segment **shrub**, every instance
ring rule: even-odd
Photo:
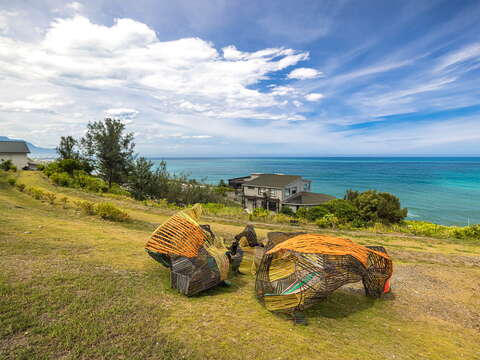
[[[74,177],[75,185],[93,192],[104,192],[108,191],[108,184],[101,179],[90,175],[83,171],[74,171]]]
[[[461,239],[465,239],[469,238],[476,239],[480,239],[480,224],[469,225],[471,226],[454,228],[452,232],[454,237]]]
[[[92,170],[88,163],[82,160],[76,159],[62,159],[64,160],[59,160],[52,162],[48,164],[44,167],[43,172],[49,177],[55,173],[61,173],[66,172],[72,177],[75,171],[83,171],[88,173]]]
[[[130,192],[119,185],[115,183],[113,183],[109,191],[107,186],[107,188],[108,192],[116,195],[127,196],[131,196]],[[107,185],[106,182],[105,185]]]
[[[109,203],[99,203],[95,205],[95,210],[96,214],[100,216],[102,219],[121,222],[126,221],[128,221],[130,218],[128,214],[120,209]]]
[[[11,160],[5,160],[1,162],[0,163],[0,170],[9,171],[11,171],[10,170],[15,172],[17,169],[17,167],[13,164]]]
[[[313,207],[310,208],[302,207],[297,210],[296,215],[297,217],[305,219],[309,221],[314,221],[325,216],[325,215],[329,213],[329,212],[325,206],[321,205]]]
[[[282,214],[289,216],[294,217],[295,215],[294,211],[288,206],[282,206],[281,211]]]
[[[400,223],[407,215],[407,209],[401,208],[399,199],[395,196],[389,193],[383,192],[378,192],[374,190],[370,190],[360,193],[349,190],[345,197],[347,201],[351,201],[358,210],[358,218],[368,223],[380,222],[386,224]]]
[[[19,192],[24,192],[24,191],[26,187],[26,185],[22,183],[17,183],[16,186],[17,190],[21,191]]]
[[[79,200],[81,201],[75,201],[74,203],[84,214],[89,215],[94,215],[96,211],[95,210],[95,205],[93,202],[87,201],[83,201]]]
[[[319,226],[321,228],[335,228],[337,227],[339,223],[339,219],[334,215],[332,214],[328,214],[323,217],[319,219],[315,222],[317,226]]]
[[[261,208],[257,208],[253,210],[253,212],[250,217],[253,221],[254,218],[264,218],[268,217],[269,213],[269,211],[265,209]]]
[[[16,182],[16,179],[14,178],[10,178],[6,181],[8,181],[9,185],[14,186],[15,186]]]
[[[280,213],[273,216],[272,221],[276,223],[291,223],[289,222],[293,219],[292,217],[285,214]]]
[[[43,199],[47,201],[51,204],[54,204],[55,198],[56,200],[56,195],[55,193],[46,191],[46,192],[43,193]]]
[[[334,214],[340,221],[345,223],[347,222],[351,222],[359,218],[359,213],[356,207],[351,201],[342,199],[335,199],[327,202],[323,205],[328,211],[328,213]]]
[[[54,184],[61,186],[68,187],[72,186],[74,181],[72,177],[66,172],[63,172],[59,173],[53,173],[50,177],[50,178]]]
[[[296,212],[296,216],[300,218],[307,219],[308,214],[308,210],[309,209],[301,207],[303,208],[299,208]]]
[[[38,200],[42,200],[44,196],[44,191],[38,188],[34,187],[28,187],[26,190],[27,193],[35,199]]]

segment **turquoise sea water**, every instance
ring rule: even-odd
[[[363,190],[374,189],[393,193],[400,198],[403,206],[409,208],[409,218],[449,225],[462,225],[480,223],[480,157],[474,157],[428,157],[423,158],[393,157],[388,158],[370,157],[327,157],[323,158],[165,158],[169,171],[177,173],[185,173],[196,179],[215,184],[220,180],[247,175],[255,172],[293,174],[312,180],[312,191],[329,194],[341,198],[347,189]],[[151,159],[158,164],[162,159]]]

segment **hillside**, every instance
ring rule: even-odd
[[[381,300],[366,299],[359,284],[343,287],[325,301],[307,311],[308,326],[298,326],[265,310],[254,298],[254,279],[249,271],[251,256],[247,254],[242,275],[233,278],[231,287],[219,287],[189,299],[170,289],[168,271],[146,255],[143,247],[149,235],[174,210],[148,207],[127,198],[87,193],[75,189],[54,187],[40,172],[23,172],[17,175],[17,181],[55,192],[58,199],[64,196],[69,199],[65,207],[58,201],[53,205],[35,199],[0,181],[0,359],[34,358],[219,359],[477,359],[480,351],[480,244],[458,240],[443,240],[394,234],[338,233],[362,244],[384,245],[394,258],[393,292]],[[127,223],[115,223],[79,213],[70,203],[80,199],[97,202],[108,201],[126,210],[134,221]],[[217,218],[205,218],[215,232],[230,241],[245,225]],[[299,231],[299,227],[294,228],[263,224],[256,228],[261,237],[272,228]]]

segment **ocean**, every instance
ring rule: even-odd
[[[190,177],[211,184],[217,184],[220,180],[243,176],[253,173],[277,173],[299,175],[312,181],[312,191],[329,194],[341,198],[347,189],[361,190],[373,189],[392,193],[400,198],[402,206],[408,208],[408,219],[426,221],[447,225],[463,225],[480,223],[480,157],[332,157],[298,158],[165,158],[169,172],[186,174]],[[163,159],[157,158],[150,158],[157,164]]]

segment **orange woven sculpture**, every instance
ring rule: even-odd
[[[282,251],[289,250],[302,253],[337,255],[351,255],[361,262],[366,266],[368,265],[368,257],[369,253],[374,253],[386,259],[390,259],[389,255],[355,243],[348,239],[340,238],[327,235],[315,234],[302,234],[289,239],[277,245],[272,249],[267,252],[267,254],[271,254]]]
[[[301,311],[324,299],[332,292],[345,284],[362,281],[367,296],[379,297],[384,293],[389,291],[389,280],[393,271],[391,259],[384,248],[380,246],[364,246],[357,244],[350,240],[327,235],[313,234],[307,234],[269,233],[258,268],[255,288],[258,299],[271,311],[288,313],[292,315],[296,322],[305,322]],[[257,252],[261,257],[262,251]]]

